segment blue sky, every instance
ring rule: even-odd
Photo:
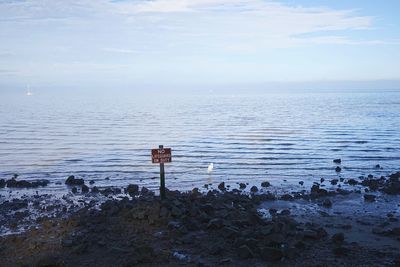
[[[363,84],[370,81],[374,86],[400,84],[400,19],[396,13],[400,10],[400,1],[392,0],[381,1],[359,0],[336,1],[316,0],[289,1],[243,0],[138,0],[112,1],[105,0],[33,1],[0,0],[0,88],[11,87],[20,88],[29,84],[33,87],[129,87],[174,85],[195,86],[210,86],[232,84],[247,84],[288,83],[292,85],[304,83],[328,83],[359,82]]]

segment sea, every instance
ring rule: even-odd
[[[0,179],[10,179],[15,174],[22,180],[46,179],[51,180],[49,186],[34,190],[46,193],[64,193],[71,190],[64,183],[69,174],[85,179],[87,185],[92,180],[93,186],[104,187],[109,186],[124,187],[130,183],[158,190],[160,166],[151,162],[151,150],[161,145],[172,149],[172,163],[165,163],[166,187],[176,190],[189,190],[195,187],[202,188],[208,183],[215,187],[223,181],[232,188],[237,188],[240,182],[259,186],[262,181],[269,181],[276,190],[293,187],[301,181],[307,186],[321,179],[344,178],[355,178],[368,175],[381,176],[400,170],[400,90],[309,90],[241,92],[237,93],[204,90],[204,92],[145,92],[136,90],[97,92],[93,89],[89,92],[53,90],[43,91],[34,88],[29,96],[23,90],[4,93],[0,92]],[[337,164],[332,161],[338,158],[342,160],[340,173],[335,171]],[[0,194],[6,194],[9,188],[0,189]],[[210,173],[208,167],[212,163],[214,167]]]

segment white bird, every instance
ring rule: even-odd
[[[211,173],[213,170],[213,165],[214,167],[213,163],[210,163],[208,166],[208,173]]]

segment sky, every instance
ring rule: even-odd
[[[333,1],[299,0],[272,1],[264,0],[69,0],[62,1],[46,0],[0,0],[0,89],[25,87],[29,85],[33,88],[45,87],[52,88],[144,88],[148,86],[170,86],[199,87],[233,85],[240,86],[262,86],[268,84],[288,84],[292,86],[308,84],[337,84],[341,86],[400,87],[400,0],[337,0]]]

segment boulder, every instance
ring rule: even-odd
[[[239,186],[240,189],[245,189],[246,188],[246,184],[242,183],[240,183]]]
[[[225,186],[225,182],[221,182],[218,186],[218,189],[222,191],[225,191],[226,190]]]
[[[251,192],[254,193],[258,192],[258,190],[257,186],[252,186],[250,189]]]
[[[265,188],[265,187],[269,187],[271,184],[267,181],[265,181],[261,183],[261,186]]]
[[[334,159],[333,162],[339,164],[341,163],[341,159]]]
[[[127,193],[132,197],[133,197],[139,194],[139,186],[135,184],[129,184],[125,190],[125,193]]]
[[[83,184],[81,189],[82,191],[82,193],[86,193],[89,192],[89,187]]]
[[[335,169],[336,172],[341,172],[342,168],[341,170],[341,167],[337,166]]]
[[[77,186],[82,185],[84,184],[84,180],[79,178],[74,178],[76,177],[72,175],[70,176],[66,179],[65,184],[70,186],[79,185]]]

